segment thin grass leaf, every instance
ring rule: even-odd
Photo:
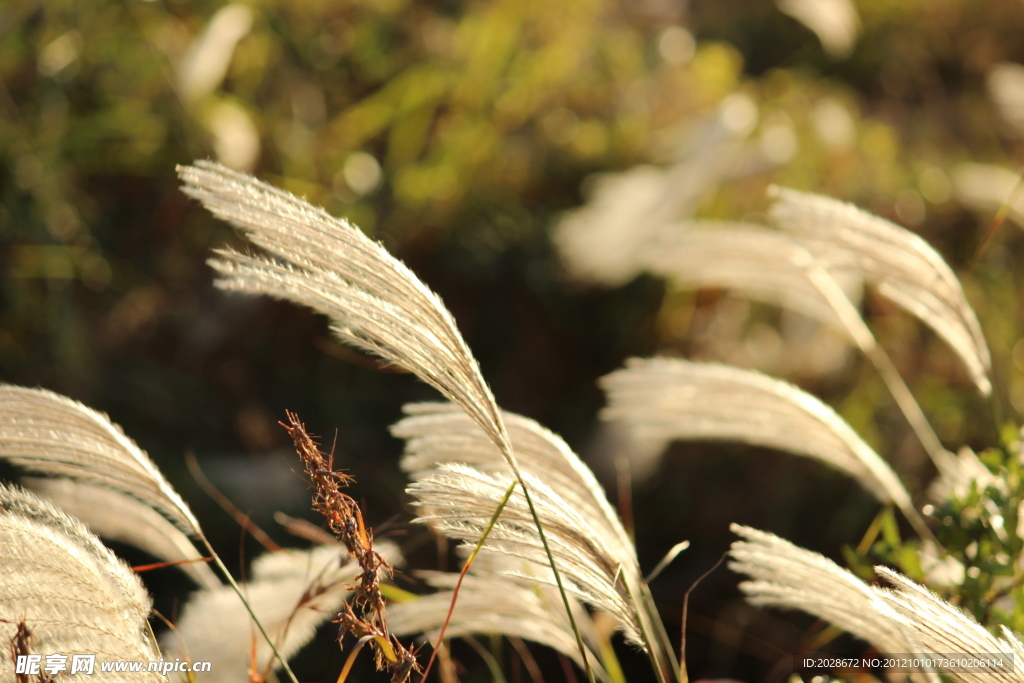
[[[200,533],[198,522],[186,505],[143,451],[104,415],[68,398],[45,390],[3,385],[0,389],[0,458],[36,473],[66,477],[109,487],[138,499],[159,512],[185,532],[196,535]]]
[[[18,623],[23,621],[34,635],[35,654],[70,653],[96,653],[98,662],[125,660],[154,660],[159,658],[148,636],[149,597],[137,576],[78,521],[27,491],[0,485],[0,593],[0,639],[7,643],[14,634]],[[14,672],[8,648],[0,649],[0,671]],[[143,672],[132,678],[141,681],[164,681],[162,674]]]
[[[770,211],[773,221],[786,232],[799,238],[800,243],[831,270],[842,268],[844,264],[830,264],[827,257],[838,248],[856,255],[857,267],[864,278],[882,294],[932,328],[962,359],[979,391],[987,397],[991,392],[991,358],[977,318],[967,301],[959,281],[939,254],[920,237],[890,222],[867,213],[851,205],[832,199],[781,188],[773,188],[776,200]]]
[[[27,478],[23,484],[53,503],[65,512],[85,523],[92,532],[104,538],[134,546],[163,561],[197,560],[203,557],[184,533],[155,510],[136,499],[113,489],[80,481],[57,479]],[[223,585],[209,566],[202,562],[190,562],[179,565],[180,569],[188,574],[203,588],[215,588]]]
[[[755,372],[717,364],[692,362],[679,359],[655,358],[629,360],[626,367],[603,378],[602,383],[608,396],[608,406],[602,414],[604,419],[625,422],[639,440],[665,442],[677,439],[731,440],[768,447],[814,458],[852,476],[881,501],[894,504],[917,518],[909,495],[893,471],[834,411],[816,398],[792,385]]]

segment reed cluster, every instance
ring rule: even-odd
[[[593,681],[623,681],[610,639],[614,630],[646,655],[660,682],[687,681],[686,667],[666,633],[629,535],[591,471],[563,440],[533,421],[501,410],[447,308],[411,271],[354,226],[258,180],[207,161],[179,169],[186,192],[239,229],[261,253],[221,250],[211,262],[223,289],[292,300],[328,316],[338,339],[410,371],[438,390],[447,402],[409,405],[392,432],[407,442],[403,465],[419,523],[463,545],[463,570],[421,574],[436,593],[387,604],[382,584],[401,557],[391,544],[375,542],[354,499],[342,490],[351,482],[290,411],[284,421],[311,485],[313,505],[336,539],[305,551],[276,551],[256,559],[243,589],[224,568],[189,508],[139,447],[103,414],[45,390],[0,386],[0,457],[43,478],[25,481],[37,491],[0,487],[0,635],[11,642],[10,654],[87,648],[113,660],[175,657],[214,661],[213,679],[265,681],[279,668],[295,681],[287,662],[328,618],[357,641],[338,679],[347,677],[355,653],[368,642],[395,683],[428,673],[399,637],[426,635],[436,650],[443,638],[485,633],[535,641],[561,652]],[[603,418],[624,428],[636,447],[655,454],[675,439],[735,440],[809,457],[854,478],[885,506],[867,546],[880,534],[891,566],[864,567],[865,551],[851,557],[851,570],[766,532],[736,525],[730,566],[750,578],[740,586],[754,605],[804,611],[853,634],[883,653],[948,654],[1013,653],[1023,665],[1024,647],[1014,632],[1024,626],[1021,447],[1013,436],[983,455],[946,450],[856,307],[865,285],[926,324],[953,349],[980,395],[991,394],[991,358],[979,323],[954,272],[930,246],[903,228],[832,199],[776,188],[768,225],[663,222],[634,239],[625,269],[645,270],[689,287],[715,286],[797,310],[835,329],[875,367],[940,472],[927,507],[915,501],[891,467],[830,407],[790,383],[731,366],[669,358],[634,359],[601,381],[609,400]],[[133,543],[168,562],[180,562],[199,586],[174,628],[157,643],[148,627],[150,601],[136,576],[93,534]],[[597,271],[577,215],[559,238],[564,257],[580,271]],[[939,673],[970,683],[1024,680],[1021,665],[999,673],[922,668],[910,674],[916,680],[935,680]],[[895,533],[894,509],[906,518],[918,537],[904,541]],[[975,524],[966,540],[955,532],[966,519]]]

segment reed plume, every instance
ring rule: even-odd
[[[680,358],[631,359],[626,367],[603,378],[602,383],[608,395],[608,406],[603,413],[604,419],[625,422],[638,440],[665,444],[674,439],[698,439],[731,440],[778,449],[814,458],[853,477],[881,501],[898,505],[916,525],[925,528],[900,480],[878,454],[866,444],[840,416],[818,399],[792,385],[755,372],[718,364],[689,362]]]
[[[445,631],[446,638],[455,638],[480,634],[522,638],[551,648],[571,659],[582,668],[583,664],[571,625],[563,612],[559,595],[549,586],[542,586],[535,581],[516,578],[508,574],[535,576],[543,571],[544,567],[485,551],[478,556],[461,586],[457,604]],[[422,635],[427,640],[433,642],[438,638],[454,595],[459,573],[423,571],[416,575],[438,592],[388,606],[389,628],[397,635]],[[593,670],[599,681],[609,681],[608,675],[600,662],[597,630],[586,611],[574,601],[576,621],[584,636]]]
[[[519,463],[535,496],[555,554],[570,581],[567,588],[582,601],[612,614],[629,641],[639,645],[655,640],[655,653],[666,666],[676,666],[667,652],[660,620],[641,574],[633,545],[593,474],[561,438],[527,418],[507,412],[503,414]],[[407,440],[402,466],[414,480],[408,489],[421,513],[419,521],[429,523],[444,534],[467,541],[477,538],[499,501],[505,496],[510,480],[501,466],[500,454],[473,423],[447,404],[411,404],[404,407],[408,416],[393,426],[392,433]],[[543,566],[543,551],[530,529],[532,523],[521,493],[514,493],[484,548]],[[530,580],[552,581],[544,571],[528,577],[511,570],[514,575]]]
[[[800,244],[829,267],[848,267],[851,262],[863,278],[877,288],[878,292],[925,323],[944,339],[965,364],[976,387],[985,397],[991,393],[991,357],[975,313],[966,299],[961,284],[941,256],[918,235],[849,204],[829,198],[782,188],[772,188],[776,200],[771,209],[771,218],[784,232],[798,239]],[[831,264],[828,257],[838,249],[843,250],[856,258],[844,264]]]
[[[885,567],[876,567],[876,573],[892,587],[870,586],[821,555],[798,547],[771,534],[735,524],[730,528],[744,539],[734,542],[730,551],[733,569],[752,578],[740,586],[749,601],[757,605],[800,610],[827,621],[867,641],[884,653],[927,656],[935,655],[975,657],[999,654],[1010,655],[1018,661],[1024,652],[1019,637],[1004,628],[1002,639],[992,635],[971,618],[924,587]],[[1024,679],[1017,661],[1010,661],[1006,667],[989,671],[958,668],[939,668],[941,672],[964,683],[1018,683]],[[929,672],[923,672],[936,682],[938,678]]]
[[[136,499],[159,512],[182,531],[196,537],[201,535],[199,524],[189,509],[145,453],[105,415],[63,396],[45,390],[3,385],[0,389],[0,457],[29,471],[104,486]]]
[[[22,480],[23,484],[67,513],[83,522],[94,533],[106,539],[134,546],[165,562],[181,562],[178,567],[191,577],[200,587],[210,589],[223,585],[187,536],[182,531],[153,508],[131,496],[101,485],[66,479],[27,478]]]
[[[0,575],[0,639],[7,643],[16,636],[22,623],[32,632],[35,653],[96,653],[98,662],[124,660],[156,660],[159,655],[148,635],[149,597],[137,576],[78,521],[28,491],[0,484],[0,564],[5,569]],[[0,650],[0,670],[13,674],[14,666],[7,648]],[[133,676],[133,681],[164,681],[162,674],[144,672]]]
[[[809,272],[814,267],[821,267],[840,285],[843,292],[852,302],[859,301],[863,288],[863,280],[855,269],[847,265],[854,257],[841,249],[832,249],[825,259],[817,259],[795,238],[754,224],[703,222],[692,221],[676,225],[676,230],[666,231],[644,251],[644,261],[648,272],[665,278],[681,288],[721,288],[731,290],[744,297],[792,309],[820,321],[847,337],[851,336],[850,328],[835,308],[834,301],[827,298]]]

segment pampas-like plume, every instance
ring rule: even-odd
[[[550,647],[575,661],[582,668],[582,661],[571,626],[563,611],[560,597],[551,587],[539,587],[536,583],[510,577],[503,573],[518,564],[520,573],[543,572],[543,568],[529,563],[501,558],[491,553],[481,553],[462,584],[457,604],[445,633],[450,638],[484,634],[500,635],[528,640]],[[402,636],[423,634],[428,641],[435,642],[446,617],[458,577],[457,573],[437,572],[419,572],[418,576],[440,591],[433,594],[391,605],[388,611],[389,627],[394,634]],[[576,620],[588,643],[588,657],[598,680],[607,681],[608,677],[596,653],[594,632],[595,628],[589,617],[579,604],[574,601]]]
[[[575,592],[586,601],[615,615],[628,638],[638,643],[637,635],[642,631],[656,639],[655,655],[674,668],[674,661],[665,655],[663,631],[639,568],[632,542],[593,474],[562,439],[530,419],[507,412],[502,414],[524,474],[543,484],[543,508],[552,520],[542,514],[546,530],[551,523],[558,531],[560,547],[570,560],[566,573],[574,572]],[[459,538],[469,538],[468,530],[487,524],[488,516],[479,505],[497,505],[509,483],[495,484],[505,478],[500,454],[475,425],[448,404],[409,404],[404,407],[409,416],[393,426],[392,433],[408,441],[401,465],[417,482],[409,488],[430,520],[435,512],[447,516],[440,529]],[[509,522],[524,511],[521,496],[517,493],[506,508],[486,547],[500,544],[506,553],[543,563],[535,539],[522,548],[515,547],[522,535],[529,533],[521,521]],[[448,482],[456,490],[463,485],[475,492],[480,481],[486,481],[484,498],[467,499],[459,510],[472,512],[471,528],[460,523],[454,508],[437,507],[430,491],[438,485],[452,495]],[[468,477],[460,483],[458,472],[447,466],[455,463],[463,465]],[[596,581],[597,590],[588,592],[588,580]],[[506,524],[520,525],[517,533],[511,532]],[[636,603],[637,611],[628,608],[629,603]],[[494,503],[482,503],[492,497]]]
[[[986,396],[991,393],[991,358],[976,316],[967,301],[959,281],[939,254],[920,237],[890,222],[867,213],[849,204],[832,199],[781,188],[773,188],[777,200],[770,210],[774,222],[788,233],[798,236],[801,244],[831,269],[844,265],[828,263],[829,254],[840,248],[855,255],[857,267],[864,278],[876,287],[881,294],[920,319],[942,337],[962,359],[979,391]]]
[[[159,512],[185,532],[200,535],[198,522],[186,505],[143,451],[104,415],[77,402],[49,391],[4,385],[0,387],[0,458],[37,473],[66,477],[106,486],[138,499]]]
[[[631,359],[626,367],[603,378],[602,383],[608,395],[608,406],[603,413],[604,419],[624,421],[639,440],[707,439],[732,440],[769,447],[815,458],[854,477],[881,501],[897,504],[913,522],[920,521],[909,495],[895,474],[874,450],[859,438],[842,418],[818,399],[792,385],[755,372],[718,364],[689,362],[678,358]]]
[[[987,78],[987,85],[990,96],[993,101],[1000,116],[1017,136],[1024,137],[1024,65],[1006,62],[995,65],[989,72]]]
[[[821,555],[798,547],[771,534],[734,524],[731,529],[744,539],[733,543],[730,554],[733,559],[730,568],[753,578],[739,585],[751,602],[758,605],[801,610],[827,621],[867,641],[886,654],[982,657],[988,654],[1010,654],[1019,662],[1024,649],[1016,636],[1004,628],[1004,638],[994,637],[973,620],[923,587],[887,568],[877,567],[876,572],[894,587],[890,588],[872,587]],[[987,671],[950,668],[940,670],[965,683],[1019,683],[1024,680],[1018,665],[1010,661],[1008,669]]]
[[[588,526],[601,536],[601,544],[613,553],[614,562],[622,565],[625,570],[640,576],[633,546],[617,515],[609,504],[602,488],[590,470],[561,438],[530,419],[504,411],[503,418],[508,429],[518,461],[523,471],[543,480],[588,521]],[[392,426],[392,434],[407,441],[401,466],[414,479],[421,479],[436,471],[442,464],[457,462],[498,477],[506,472],[501,455],[474,424],[449,403],[406,404],[404,410],[409,416]]]
[[[178,167],[185,193],[199,200],[216,216],[243,230],[247,238],[276,258],[254,256],[224,249],[209,264],[223,276],[216,284],[225,289],[268,295],[304,305],[329,316],[334,332],[341,340],[411,371],[471,415],[495,443],[507,445],[507,438],[493,397],[453,319],[438,297],[398,260],[346,220],[337,219],[286,192],[212,162],[198,161],[192,166]]]
[[[56,505],[65,512],[85,523],[92,532],[107,539],[132,545],[163,561],[200,560],[202,556],[184,533],[154,509],[134,498],[113,489],[80,481],[60,479],[27,478],[22,483]],[[199,586],[207,589],[222,586],[221,582],[207,564],[201,561],[183,563],[179,567],[192,577]]]
[[[79,522],[29,492],[0,485],[0,593],[0,639],[7,643],[22,620],[34,635],[35,654],[96,653],[97,661],[154,660],[160,658],[148,637],[149,597],[136,575]],[[0,649],[0,671],[14,672],[7,647]],[[145,682],[166,680],[160,673],[141,672],[131,679]]]
[[[854,46],[861,28],[858,12],[851,0],[775,0],[779,10],[794,18],[816,34],[825,50],[834,58],[844,58],[849,55]]]
[[[851,335],[849,327],[837,313],[833,303],[810,276],[809,270],[816,264],[816,259],[793,238],[752,224],[726,224],[718,225],[703,222],[682,224],[677,231],[667,232],[647,250],[645,260],[648,272],[667,278],[681,287],[719,287],[734,290],[743,296],[790,308],[827,324],[845,335]],[[852,301],[859,301],[862,281],[851,267],[847,267],[833,277],[845,276],[842,289]],[[853,258],[843,250],[835,249],[828,256],[826,263],[836,265]]]
[[[887,653],[918,653],[918,647],[894,619],[882,615],[878,610],[878,596],[867,584],[822,555],[799,547],[772,534],[732,523],[731,530],[745,540],[732,543],[730,568],[753,579],[739,584],[749,601],[756,605],[800,610],[831,623],[872,644]]]
[[[1009,203],[1007,217],[1019,226],[1024,227],[1024,195],[1015,193],[1022,173],[1003,166],[965,162],[957,165],[953,170],[952,177],[954,192],[958,200],[970,208],[988,214],[984,220],[991,220],[993,214],[1002,211],[1005,204]]]
[[[250,582],[242,587],[253,610],[283,657],[290,660],[313,636],[318,626],[336,615],[361,570],[356,563],[349,561],[343,547],[336,545],[325,545],[306,551],[285,550],[262,555],[253,562]],[[212,662],[211,672],[202,677],[210,683],[226,683],[244,680],[255,650],[256,672],[264,672],[272,655],[266,642],[256,631],[246,610],[231,588],[227,586],[195,593],[185,605],[175,630],[166,634],[161,640],[165,656]],[[377,549],[392,563],[400,559],[394,546],[385,542],[376,544]],[[275,661],[272,668],[277,669],[282,663]]]
[[[543,481],[528,473],[523,473],[546,531],[551,549],[565,578],[565,588],[587,603],[613,614],[628,640],[640,646],[643,642],[640,623],[625,578],[636,570],[631,567],[624,567],[619,560],[620,550],[608,545],[608,537],[583,510],[579,510]],[[469,542],[477,540],[513,481],[508,476],[491,475],[462,464],[448,463],[410,485],[408,492],[417,499],[416,506],[423,512],[417,521],[430,523],[448,536]],[[521,491],[517,488],[491,532],[484,547],[488,550],[523,559],[542,566],[546,565],[545,552],[538,540],[533,521]],[[551,581],[549,573],[534,580]]]
[[[1004,638],[995,637],[973,619],[940,598],[926,588],[885,567],[876,567],[876,572],[894,587],[890,589],[874,588],[881,602],[894,613],[894,618],[910,641],[918,647],[909,651],[929,654],[960,655],[967,659],[999,654],[1010,655],[1015,661],[1007,662],[1008,669],[985,671],[945,670],[949,675],[965,683],[1020,683],[1024,678],[1020,664],[1024,655],[1024,646],[1012,632],[1003,628]]]

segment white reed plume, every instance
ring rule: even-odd
[[[241,229],[252,243],[267,251],[272,257],[222,250],[209,264],[223,276],[216,284],[225,289],[268,295],[304,305],[329,316],[334,333],[343,341],[411,371],[466,411],[500,447],[508,442],[496,404],[475,360],[443,303],[408,268],[349,222],[333,217],[286,192],[212,162],[198,161],[192,166],[178,167],[185,193],[201,201],[213,214]]]
[[[992,473],[982,462],[974,451],[965,445],[960,448],[955,459],[951,461],[952,466],[946,471],[941,471],[939,476],[930,484],[928,492],[930,497],[937,502],[944,502],[956,497],[962,498],[968,495],[972,485],[976,486],[979,491],[983,491],[990,486],[997,486],[1005,491],[1006,485],[1004,481]]]
[[[743,296],[792,309],[826,324],[847,336],[854,334],[835,307],[834,301],[825,295],[809,271],[813,268],[844,263],[855,258],[842,249],[834,249],[821,264],[795,239],[755,224],[702,222],[679,223],[676,230],[667,231],[646,250],[644,260],[648,272],[664,277],[681,287],[714,287],[730,289]],[[838,286],[851,302],[859,301],[864,281],[850,267],[829,274],[844,281]]]
[[[744,539],[732,543],[730,568],[753,579],[739,585],[749,601],[756,605],[800,610],[831,623],[872,644],[887,653],[913,653],[918,651],[914,642],[895,621],[878,612],[878,597],[874,590],[860,579],[820,554],[799,547],[772,534],[732,523],[731,530]]]
[[[958,165],[953,169],[952,176],[954,192],[958,200],[968,207],[986,214],[986,221],[1003,208],[1004,204],[1009,203],[1007,218],[1024,228],[1024,194],[1015,193],[1021,178],[1021,171],[997,165],[966,162]]]
[[[592,472],[561,438],[530,419],[504,411],[503,418],[509,432],[519,464],[524,472],[543,480],[566,501],[585,516],[593,529],[602,536],[602,544],[614,552],[615,561],[639,577],[635,552],[629,537]],[[409,416],[392,426],[392,434],[407,441],[401,465],[414,479],[423,479],[445,463],[462,463],[492,475],[500,475],[506,472],[501,454],[477,426],[450,404],[423,403],[405,405],[404,410]]]
[[[94,533],[106,539],[128,544],[143,550],[162,561],[201,560],[202,556],[185,534],[153,508],[122,492],[100,485],[66,479],[26,478],[22,483],[72,516],[83,522]],[[201,561],[192,561],[180,565],[181,569],[188,574],[203,588],[220,587],[222,583],[208,565]]]
[[[79,522],[29,492],[0,484],[0,592],[0,639],[8,644],[21,620],[35,636],[31,643],[35,654],[96,653],[98,662],[124,660],[156,660],[159,656],[148,636],[149,597],[136,575]],[[0,671],[14,672],[7,646],[0,648]],[[161,674],[144,672],[133,675],[133,681],[165,681]]]
[[[752,578],[740,585],[750,602],[758,605],[801,610],[827,621],[867,641],[884,653],[927,657],[932,655],[978,657],[1009,653],[1015,661],[1007,663],[1007,668],[988,670],[937,666],[937,670],[965,683],[1019,683],[1024,680],[1019,662],[1024,650],[1017,636],[1004,629],[1002,639],[991,635],[975,621],[922,586],[887,568],[876,566],[876,571],[892,588],[870,586],[821,555],[798,547],[772,534],[733,524],[731,529],[744,539],[733,543],[730,553],[733,569]],[[927,673],[930,679],[937,681],[934,673]]]
[[[262,555],[253,562],[250,573],[252,580],[242,587],[251,607],[284,658],[290,659],[312,638],[319,626],[337,614],[361,570],[341,545],[317,546],[307,551],[283,550]],[[166,657],[179,657],[211,662],[211,671],[202,677],[210,683],[228,683],[245,679],[247,671],[255,664],[255,671],[262,672],[272,656],[269,646],[256,630],[247,611],[231,588],[225,586],[195,593],[185,605],[175,629],[162,636],[161,643]],[[393,564],[401,559],[391,543],[377,542],[374,548]],[[280,669],[282,662],[275,660],[272,670]]]
[[[880,293],[924,322],[949,344],[964,362],[973,381],[983,395],[991,394],[991,358],[976,315],[967,301],[959,281],[939,254],[920,237],[890,222],[865,212],[849,204],[829,198],[782,188],[772,188],[777,200],[770,210],[773,221],[786,232],[799,238],[801,244],[831,269],[847,265],[828,263],[828,256],[838,248],[856,255],[856,266],[864,279],[876,287]]]
[[[632,542],[591,471],[561,438],[529,419],[507,412],[502,414],[523,473],[533,481],[542,482],[544,504],[539,502],[546,531],[552,523],[559,538],[558,543],[570,562],[565,573],[574,575],[575,591],[581,598],[614,614],[629,639],[638,644],[638,635],[644,631],[660,643],[655,649],[665,649],[664,631],[639,568]],[[509,483],[494,484],[505,479],[500,454],[473,423],[447,404],[408,404],[404,410],[410,415],[392,427],[392,433],[408,441],[402,465],[416,481],[408,491],[419,498],[425,519],[432,520],[437,513],[449,519],[439,529],[461,539],[471,540],[472,530],[489,522],[489,517],[478,505],[491,505],[491,511],[504,494]],[[480,494],[480,482],[487,481],[482,498],[468,498],[457,510],[473,514],[472,528],[461,524],[455,508],[435,506],[438,486],[448,495],[463,486]],[[538,562],[536,541],[522,553],[513,546],[521,538],[506,527],[492,531],[486,547],[502,541],[505,552]],[[521,496],[516,495],[503,513],[498,525],[508,525],[513,515],[523,512]],[[517,534],[528,534],[527,526],[520,526]],[[589,590],[587,581],[597,582]],[[467,474],[460,480],[459,470]],[[635,601],[636,610],[628,608]]]
[[[881,501],[894,503],[906,513],[912,522],[924,528],[907,492],[896,475],[874,450],[870,448],[836,412],[816,398],[792,385],[756,372],[718,364],[689,362],[680,358],[630,359],[625,367],[601,379],[609,400],[603,415],[605,419],[625,422],[638,440],[667,442],[676,439],[732,440],[773,448],[811,457],[840,470],[855,478]]]
[[[634,571],[618,562],[618,550],[606,545],[607,537],[584,512],[575,508],[544,482],[528,473],[523,473],[546,531],[551,549],[565,578],[565,588],[585,602],[608,612],[615,617],[628,640],[638,645],[642,644],[641,627],[624,573]],[[447,464],[410,485],[408,492],[417,499],[416,505],[423,513],[416,521],[430,523],[446,535],[471,543],[479,538],[512,481],[508,476],[493,476],[462,464]],[[538,540],[533,521],[521,491],[517,488],[491,532],[485,545],[486,549],[542,565],[546,564],[544,550]]]
[[[568,657],[582,667],[582,661],[572,628],[564,612],[559,595],[549,586],[539,586],[536,582],[513,578],[502,572],[511,570],[529,574],[545,572],[541,566],[485,552],[479,555],[462,584],[456,606],[445,632],[446,637],[453,638],[479,634],[498,635],[529,640],[551,648]],[[435,593],[388,606],[388,624],[392,633],[400,636],[421,634],[431,642],[436,640],[447,616],[458,574],[453,572],[418,572],[417,576],[439,590]],[[576,622],[582,631],[588,647],[588,657],[598,680],[608,681],[607,674],[599,661],[595,626],[584,609],[573,599]]]
[[[188,534],[200,535],[199,524],[186,505],[143,451],[103,414],[70,399],[46,390],[3,385],[0,389],[0,458],[36,473],[66,477],[106,486],[136,498],[159,512]]]
[[[1013,133],[1020,137],[1024,137],[1024,65],[1006,62],[997,64],[989,71],[987,78],[987,85],[990,96],[993,101],[1000,116],[1005,122]]]
[[[856,8],[851,0],[775,0],[779,10],[799,21],[816,34],[825,50],[834,58],[846,58],[854,47],[861,28],[860,19]]]
[[[686,144],[680,145],[679,161],[668,167],[638,166],[623,172],[602,174],[593,178],[592,191],[585,205],[567,213],[560,219],[553,234],[553,240],[568,271],[574,278],[608,286],[621,286],[643,271],[645,252],[661,233],[677,221],[689,218],[696,210],[702,198],[714,189],[724,177],[736,171],[744,148],[744,140],[757,123],[757,105],[743,93],[736,93],[723,100],[716,115],[701,123]]]
[[[893,587],[889,589],[877,587],[873,589],[882,604],[893,612],[893,617],[910,640],[918,646],[910,652],[979,658],[987,655],[1008,654],[1017,661],[1007,662],[1009,669],[977,670],[946,669],[945,673],[965,683],[1004,683],[1024,681],[1020,658],[1024,650],[1018,638],[1004,628],[1004,638],[995,637],[973,619],[926,588],[885,567],[876,567],[876,572]]]

